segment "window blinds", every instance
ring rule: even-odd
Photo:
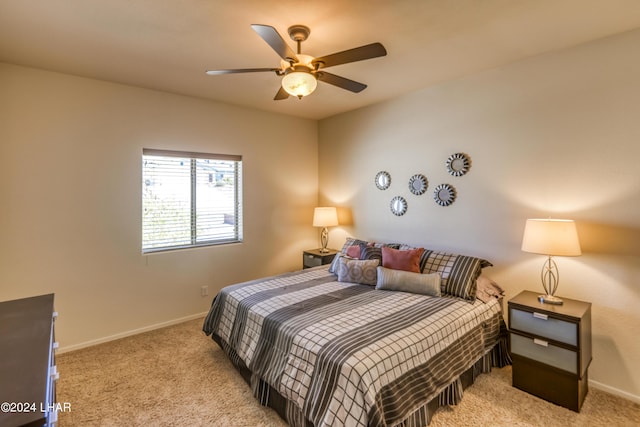
[[[242,160],[241,156],[144,149],[142,161],[142,252],[147,252],[242,241],[241,178]]]

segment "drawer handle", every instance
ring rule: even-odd
[[[52,365],[49,372],[50,377],[55,381],[56,381],[59,379],[60,375],[57,369],[56,365]]]
[[[547,315],[540,313],[534,312],[532,316],[538,319],[544,320],[548,320],[548,315]]]
[[[541,346],[548,347],[548,342],[540,339],[534,338],[533,341],[536,344]]]

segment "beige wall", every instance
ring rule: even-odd
[[[300,268],[302,250],[318,245],[316,230],[311,227],[313,208],[317,202],[317,122],[292,118],[185,97],[0,63],[0,301],[52,292],[56,294],[56,308],[60,313],[56,331],[62,349],[69,349],[206,312],[216,291],[226,284]],[[142,256],[141,251],[141,156],[143,147],[243,155],[244,169],[244,243]],[[200,286],[209,285],[209,297],[200,297]]]
[[[561,276],[559,295],[593,302],[593,361],[589,373],[592,384],[640,401],[640,188],[640,79],[640,58],[637,54],[640,30],[590,44],[542,56],[417,92],[377,105],[321,121],[319,127],[320,203],[341,205],[342,219],[351,224],[332,231],[332,245],[338,248],[346,235],[385,241],[397,241],[485,257],[496,265],[485,271],[506,289],[508,299],[524,289],[540,291],[539,272],[545,258],[519,250],[525,219],[533,217],[566,217],[576,219],[584,253],[580,258],[557,258]],[[467,152],[473,161],[469,174],[454,178],[446,173],[445,162],[450,153]],[[433,201],[432,189],[441,182],[455,185],[459,197],[450,207],[440,207]],[[417,172],[427,175],[430,190],[422,196],[413,196],[408,189],[408,179]],[[389,212],[389,201],[397,194],[408,199],[408,212],[397,218]],[[391,173],[391,189],[382,192],[374,187],[374,175],[382,169]]]

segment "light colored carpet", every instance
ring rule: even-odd
[[[216,344],[201,332],[202,319],[198,319],[169,327],[80,350],[59,355],[57,361],[60,377],[57,386],[57,401],[71,403],[71,412],[60,413],[59,426],[287,426],[274,411],[259,405],[253,397],[249,388]],[[640,405],[597,390],[591,389],[579,414],[546,402],[511,387],[511,368],[493,369],[491,374],[480,376],[476,383],[465,391],[462,403],[454,407],[439,409],[431,423],[431,427],[452,426],[640,426]]]

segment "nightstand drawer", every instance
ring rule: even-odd
[[[578,357],[577,352],[559,347],[553,345],[541,339],[535,339],[524,337],[511,332],[511,353],[516,354],[574,374],[578,374]]]
[[[322,265],[322,261],[323,261],[321,257],[315,256],[310,254],[304,253],[303,256],[303,266],[307,268],[318,266]]]
[[[578,344],[578,327],[576,323],[566,321],[550,317],[544,313],[531,312],[510,308],[510,328],[560,342],[575,346]]]

